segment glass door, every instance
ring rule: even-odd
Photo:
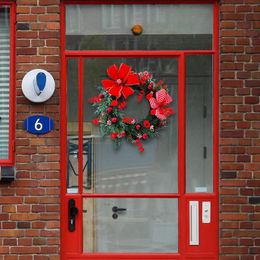
[[[62,169],[61,230],[62,241],[61,250],[62,259],[107,259],[149,260],[184,259],[218,259],[217,191],[218,151],[218,91],[217,74],[218,70],[217,47],[217,16],[218,6],[211,1],[207,4],[171,4],[167,1],[160,1],[160,4],[134,3],[122,4],[115,0],[115,4],[92,4],[94,3],[78,4],[62,3],[62,18],[65,26],[64,31],[62,59],[61,126],[61,165]],[[122,64],[128,64],[135,73],[149,71],[157,81],[161,80],[166,84],[173,101],[170,105],[174,112],[169,118],[166,126],[160,129],[158,136],[143,141],[144,152],[140,153],[135,145],[123,140],[118,150],[110,137],[102,137],[99,126],[93,125],[92,120],[96,118],[94,107],[88,102],[93,96],[98,96],[102,87],[102,80],[108,79],[107,70],[113,63],[118,67]],[[128,98],[127,105],[124,109],[125,116],[142,123],[150,112],[149,102],[145,97],[139,102],[138,92]],[[108,120],[107,125],[114,123]]]
[[[151,252],[178,252],[178,160],[178,61],[177,57],[167,58],[134,57],[132,58],[84,58],[82,68],[83,74],[79,80],[78,73],[79,59],[68,59],[68,77],[67,94],[69,107],[68,112],[67,131],[67,148],[69,152],[67,164],[68,171],[67,190],[69,194],[79,193],[79,169],[82,169],[83,223],[83,252],[140,252],[144,253]],[[169,93],[174,101],[172,107],[176,113],[169,120],[166,128],[162,129],[158,137],[144,143],[145,151],[141,154],[135,146],[124,141],[119,149],[115,148],[111,139],[102,137],[98,127],[92,126],[91,121],[95,117],[93,108],[88,100],[99,93],[97,87],[106,76],[107,68],[112,64],[120,65],[122,63],[130,65],[133,71],[153,71],[153,77],[167,83]],[[133,118],[141,123],[150,111],[150,106],[147,98],[138,103],[138,92],[129,97],[127,106],[124,110],[125,116]],[[82,129],[82,134],[79,138],[79,130],[78,117],[79,113],[83,116]],[[80,152],[78,146],[82,144],[82,160],[79,160]],[[79,86],[79,81],[83,84],[81,90]],[[83,101],[80,106],[70,104],[78,104]]]

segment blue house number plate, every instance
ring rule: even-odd
[[[34,115],[27,118],[24,122],[24,127],[29,133],[36,134],[45,134],[51,131],[54,127],[54,123],[52,119],[47,116],[38,115]]]

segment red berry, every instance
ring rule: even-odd
[[[126,136],[126,132],[124,130],[120,135],[121,137],[125,137]]]
[[[118,137],[118,133],[116,132],[112,132],[110,135],[111,139],[114,139]]]
[[[155,115],[156,111],[157,110],[153,109],[149,111],[151,112],[150,113],[151,115]]]
[[[104,96],[101,92],[101,94],[98,95],[100,96],[97,96],[101,99],[105,97]]]
[[[118,105],[118,101],[116,100],[112,100],[110,105],[113,106],[117,106]]]
[[[99,118],[97,118],[93,120],[92,121],[93,124],[98,125],[99,123]]]
[[[144,148],[142,147],[141,147],[137,149],[140,151],[138,152],[143,153],[144,152]]]
[[[115,117],[113,117],[112,120],[113,123],[115,123],[119,120]]]
[[[147,139],[148,137],[148,136],[145,132],[142,136],[143,139]]]
[[[136,130],[140,130],[141,126],[138,124],[135,126]]]
[[[113,109],[112,107],[108,107],[107,110],[108,113],[111,113]]]

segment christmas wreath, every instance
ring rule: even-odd
[[[110,136],[110,137],[118,147],[124,139],[138,147],[140,153],[144,152],[143,144],[142,142],[158,135],[159,129],[165,126],[167,118],[174,113],[173,109],[168,106],[172,101],[172,97],[168,94],[168,89],[162,80],[156,82],[151,73],[147,71],[136,73],[132,71],[130,66],[126,64],[122,64],[118,67],[114,64],[107,69],[107,73],[110,79],[102,80],[102,86],[100,93],[97,97],[92,97],[89,101],[96,109],[97,118],[91,121],[95,125],[99,125],[101,134],[103,136]],[[128,97],[134,94],[136,91],[138,95],[137,98],[139,103],[145,98],[149,101],[150,109],[146,118],[138,122],[134,118],[126,116],[123,110],[127,105]]]

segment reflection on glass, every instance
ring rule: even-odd
[[[67,193],[78,193],[78,66],[77,59],[69,59],[67,65],[67,151],[68,155],[67,160]]]
[[[83,202],[83,248],[84,252],[155,252],[159,253],[174,252],[178,252],[178,204],[177,199],[124,199],[120,198],[108,199],[97,199],[85,198]]]
[[[10,84],[10,7],[0,7],[0,118],[1,116],[0,123],[0,160],[4,160],[8,159],[9,153],[9,106]]]
[[[186,82],[186,130],[186,192],[212,192],[212,178],[213,174],[212,161],[212,153],[213,146],[212,142],[213,138],[212,129],[212,70],[212,56],[195,56],[187,56],[186,73],[187,77]]]
[[[92,96],[96,96],[99,91],[97,87],[101,85],[101,80],[107,78],[106,70],[110,65],[124,63],[131,65],[133,70],[137,72],[148,70],[153,73],[155,78],[166,82],[174,101],[172,106],[176,114],[170,117],[166,128],[160,130],[159,136],[144,143],[145,152],[141,155],[137,148],[131,144],[123,142],[119,150],[114,149],[112,142],[109,138],[102,138],[99,136],[98,127],[92,128],[92,135],[93,139],[92,146],[92,164],[93,174],[87,173],[89,177],[92,176],[92,191],[98,193],[173,193],[178,191],[177,186],[178,181],[177,134],[177,99],[178,88],[177,77],[177,59],[161,58],[131,58],[113,59],[87,59],[85,62],[85,79],[84,100],[86,101]],[[145,98],[140,105],[134,95],[125,112],[127,116],[133,116],[140,120],[144,118],[149,110],[149,105]],[[84,111],[84,123],[86,131],[84,134],[90,136],[87,125],[94,117],[94,110],[88,102],[85,102]],[[85,176],[84,187],[87,187],[87,179]],[[85,192],[90,192],[90,189],[84,189]]]
[[[93,151],[94,140],[93,137],[89,136],[84,136],[83,141],[83,186],[84,192],[89,193],[93,193],[94,189],[93,188],[93,183],[94,173],[93,168],[94,164]]]
[[[125,5],[122,4],[118,5],[66,5],[66,49],[91,50],[95,49],[112,50],[150,50],[163,49],[167,50],[180,49],[212,49],[213,8],[211,4],[195,5],[185,4],[181,5],[175,4],[163,4],[144,5],[138,4]],[[133,36],[131,29],[136,24],[142,25],[143,29],[143,33],[139,36]]]

